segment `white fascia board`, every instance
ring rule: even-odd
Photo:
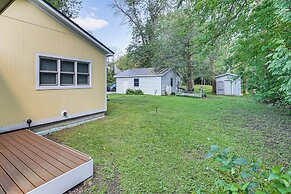
[[[82,182],[89,178],[93,176],[93,161],[91,158],[91,160],[83,164],[56,178],[42,185],[27,193],[28,194],[40,194],[49,193],[60,194],[65,192]]]
[[[160,74],[158,75],[142,75],[128,76],[113,76],[116,78],[129,78],[144,77],[161,77],[165,74]]]
[[[61,14],[55,10],[50,6],[48,4],[41,0],[29,0],[29,2],[30,2],[47,13],[48,14],[52,16],[59,22],[78,34],[80,35],[92,44],[101,50],[105,53],[107,57],[115,55],[115,54],[103,45],[98,42],[91,37],[80,29],[81,27],[75,25],[72,21],[65,17]]]

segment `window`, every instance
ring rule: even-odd
[[[40,60],[40,81],[39,79],[40,85],[47,86],[56,86],[57,84],[57,73],[58,75],[57,68],[57,60],[51,59],[44,59]]]
[[[173,78],[171,78],[170,82],[170,86],[173,87]]]
[[[53,57],[39,56],[38,70],[39,70],[38,76],[37,81],[38,79],[37,89],[53,89],[76,88],[85,88],[91,87],[91,63],[83,61]]]
[[[134,79],[134,87],[139,87],[139,79]]]
[[[74,67],[75,65],[73,61],[65,61],[61,60],[61,64],[60,79],[60,85],[63,86],[70,86],[75,85],[75,67]]]
[[[78,62],[77,65],[77,84],[80,85],[88,85],[89,83],[89,67],[87,63]]]

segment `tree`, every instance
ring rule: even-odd
[[[203,35],[199,30],[199,23],[195,22],[198,20],[192,15],[193,11],[191,8],[191,3],[184,3],[180,8],[166,14],[159,21],[157,34],[155,41],[157,43],[154,59],[156,62],[155,66],[167,66],[176,68],[182,75],[188,91],[192,91],[194,84],[194,80],[198,78],[212,80],[214,79],[216,63],[220,60],[221,53],[217,47],[208,47],[208,51],[204,46],[206,45],[200,44],[201,40],[200,40]]]
[[[139,67],[133,62],[132,62],[128,56],[128,54],[126,54],[120,57],[119,58],[116,63],[116,65],[119,69],[123,71],[128,69],[137,68]]]
[[[136,64],[140,67],[147,67],[152,66],[154,62],[152,60],[154,53],[153,47],[155,46],[154,38],[157,25],[160,17],[168,8],[170,4],[168,0],[143,0],[145,1],[137,0],[114,0],[110,5],[116,12],[116,13],[124,16],[126,22],[131,26],[132,30],[132,41],[127,49],[128,53],[128,57]]]
[[[70,18],[74,18],[78,17],[78,15],[82,6],[82,0],[46,0],[57,9],[63,13],[65,15]]]
[[[276,0],[238,0],[221,1],[215,0],[192,0],[192,13],[199,25],[198,31],[200,32],[198,38],[197,45],[205,45],[205,48],[217,45],[224,46],[229,54],[224,65],[243,76],[244,80],[248,83],[246,87],[257,90],[256,96],[260,99],[266,102],[291,104],[291,85],[290,46],[291,13],[290,12],[291,2]],[[190,1],[187,0],[179,0],[180,6]],[[216,44],[219,40],[220,44]]]
[[[193,41],[193,37],[195,36],[195,26],[190,16],[189,18],[186,12],[177,11],[166,14],[161,20],[159,24],[158,33],[159,35],[156,36],[155,41],[159,44],[155,47],[154,58],[155,62],[154,66],[171,67],[178,69],[182,75],[188,91],[192,91],[194,84],[194,69],[197,64],[196,53],[195,45]]]

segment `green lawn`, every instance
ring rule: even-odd
[[[279,112],[276,108],[257,103],[249,97],[229,97],[209,95],[207,99],[192,98],[169,96],[139,96],[111,95],[106,118],[52,134],[49,137],[86,153],[93,157],[95,165],[95,176],[92,182],[92,186],[83,188],[85,192],[120,192],[129,193],[145,192],[158,193],[174,193],[194,192],[199,188],[209,191],[217,177],[211,169],[215,166],[211,161],[204,158],[211,145],[216,144],[222,147],[229,147],[239,156],[249,159],[260,158],[270,165],[282,163],[288,166],[291,159],[290,148],[290,116],[283,112]],[[157,115],[155,107],[159,107]]]

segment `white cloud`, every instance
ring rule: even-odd
[[[94,13],[92,13],[87,16],[82,16],[75,19],[74,18],[74,22],[75,22],[79,25],[86,30],[91,31],[92,31],[104,28],[105,27],[108,25],[108,22],[102,19],[97,18]]]

